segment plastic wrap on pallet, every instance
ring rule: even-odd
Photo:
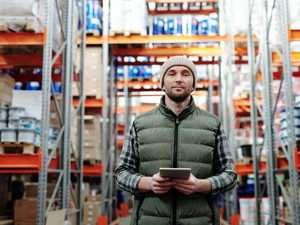
[[[14,0],[1,0],[0,3],[1,3],[0,12],[0,25],[2,29],[7,29],[16,31],[20,31],[29,24],[31,25],[33,30],[40,31],[40,25],[38,20],[38,16],[39,4],[38,0],[28,0],[24,1]]]
[[[43,32],[45,24],[45,0],[28,0],[24,1],[14,0],[0,0],[1,7],[0,8],[0,31],[13,31],[17,32],[26,31]],[[53,36],[54,41],[53,46],[54,44],[54,50],[58,50],[60,46],[61,42],[61,29],[59,21],[58,10],[54,9],[53,13],[54,15],[54,38]],[[59,6],[59,10],[62,9],[61,2],[63,1],[58,1]],[[74,10],[74,16],[76,16],[76,10]]]
[[[110,33],[123,33],[128,34],[135,33],[146,34],[147,22],[147,11],[146,4],[144,0],[117,0],[111,1],[110,16]]]
[[[124,29],[124,21],[123,12],[125,4],[125,1],[123,0],[115,0],[110,2],[110,31],[114,33],[123,33]]]
[[[241,34],[246,35],[248,30],[249,8],[249,6],[248,1],[244,0],[230,0],[232,1],[228,1],[224,10],[225,14],[225,17],[229,20],[230,30],[233,35],[237,34]],[[252,13],[252,17],[253,33],[257,35],[261,33],[262,26],[261,25],[262,18],[261,17],[262,13],[261,13],[263,1],[254,1],[254,3]]]
[[[147,20],[147,11],[146,4],[144,0],[127,0],[124,9],[124,14],[125,20],[124,27],[124,31],[130,33],[135,33],[146,34]]]

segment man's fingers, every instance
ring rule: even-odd
[[[160,186],[165,187],[170,187],[175,185],[175,182],[170,181],[166,181],[166,182],[159,183]]]
[[[181,184],[185,184],[189,185],[192,184],[192,181],[190,180],[176,179],[172,181],[176,182],[174,183]]]
[[[168,192],[170,188],[161,188],[157,187],[159,188],[154,188],[154,190],[153,191],[158,194],[168,193],[166,192]]]
[[[174,186],[177,187],[183,188],[188,190],[192,190],[193,188],[191,185],[187,184],[180,184],[178,183]]]
[[[192,193],[190,189],[189,191],[188,189],[176,186],[175,185],[175,189],[182,193],[187,195]]]
[[[155,187],[160,187],[169,188],[175,185],[175,183],[173,182],[168,182],[160,183],[156,182],[152,185]]]
[[[155,176],[154,179],[155,181],[160,182],[165,182],[170,181],[170,178],[164,178],[159,176]]]

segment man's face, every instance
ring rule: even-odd
[[[192,73],[187,67],[183,66],[172,66],[166,73],[164,77],[164,82],[163,89],[167,95],[170,99],[176,102],[181,102],[185,100],[191,93],[193,90],[193,85],[194,79]]]

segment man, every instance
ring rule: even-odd
[[[196,107],[191,95],[196,85],[196,67],[187,57],[175,56],[166,61],[162,66],[160,73],[161,77],[161,87],[165,94],[162,98],[159,106],[153,110],[137,117],[133,123],[130,132],[130,136],[126,141],[120,160],[120,164],[115,171],[119,187],[123,190],[133,193],[135,197],[131,225],[200,225],[219,224],[219,215],[215,204],[211,197],[214,194],[232,189],[235,185],[236,179],[236,174],[233,168],[233,162],[223,130],[218,119],[213,115]],[[187,180],[171,179],[160,176],[159,171],[161,167],[173,167],[192,168],[192,173]]]

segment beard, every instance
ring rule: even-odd
[[[184,92],[180,94],[173,93],[172,91],[165,90],[166,95],[173,101],[178,103],[182,102],[188,98],[190,96],[191,92],[187,91]]]

